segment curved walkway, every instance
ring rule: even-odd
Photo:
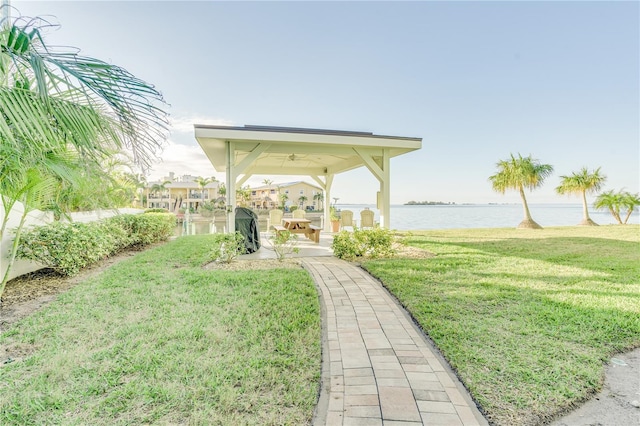
[[[333,257],[310,257],[301,260],[321,290],[323,302],[323,356],[322,387],[313,425],[463,425],[484,425],[488,424],[454,374],[404,310],[382,286],[365,272],[351,264]]]

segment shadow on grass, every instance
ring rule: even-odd
[[[606,273],[628,269],[630,273],[640,274],[640,245],[636,242],[613,239],[582,237],[549,237],[541,239],[524,239],[520,238],[475,242],[450,242],[430,241],[426,238],[411,238],[410,243],[421,245],[428,241],[429,245],[440,246],[452,246],[471,249],[503,256],[537,260],[554,263],[559,265],[586,268],[594,271]],[[589,258],[590,262],[584,262],[585,257]]]

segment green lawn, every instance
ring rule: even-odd
[[[493,423],[504,425],[539,424],[572,405],[585,399],[602,385],[605,362],[617,352],[640,346],[640,226],[618,226],[550,228],[543,230],[493,229],[489,230],[455,230],[418,232],[407,238],[410,245],[429,250],[437,256],[426,259],[400,259],[367,261],[363,265],[399,298],[441,350]]]
[[[73,288],[43,310],[19,323],[0,337],[0,347],[10,347],[28,354],[23,359],[0,367],[0,424],[78,424],[107,425],[130,424],[306,424],[311,419],[319,390],[321,329],[318,296],[311,278],[303,269],[235,271],[203,270],[209,236],[186,237],[142,253],[113,267]]]

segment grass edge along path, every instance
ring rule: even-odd
[[[204,270],[209,235],[182,238],[139,254],[74,287],[44,309],[18,323],[0,337],[0,346],[25,354],[21,360],[0,366],[0,424],[7,424],[233,424],[302,424],[310,422],[319,392],[321,331],[319,302],[316,289],[307,272],[301,269],[283,269],[236,271]]]
[[[544,423],[585,400],[602,386],[605,364],[614,353],[640,346],[640,226],[616,226],[549,228],[544,230],[476,229],[414,232],[408,238],[408,244],[432,251],[437,256],[426,259],[388,259],[363,262],[365,269],[380,279],[407,309],[440,349],[492,423],[500,425],[531,425]]]

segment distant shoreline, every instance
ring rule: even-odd
[[[406,203],[403,204],[406,205],[456,205],[456,203],[455,202],[451,202],[431,201],[422,201],[418,202],[414,201],[410,201]]]

